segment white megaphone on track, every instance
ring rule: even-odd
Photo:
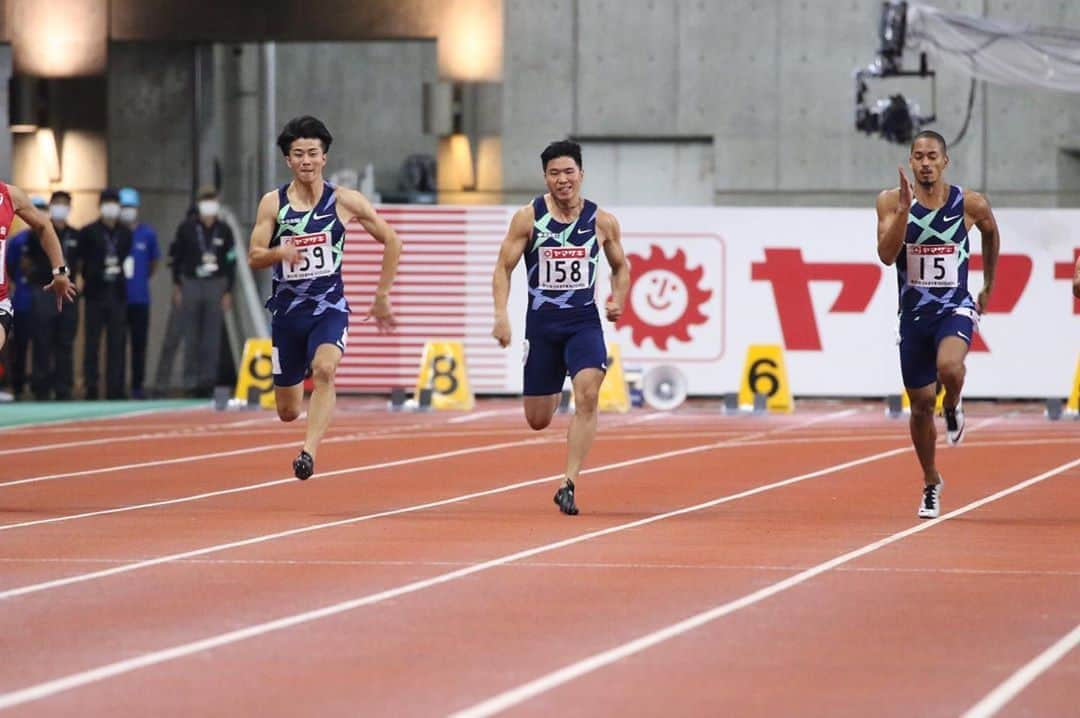
[[[650,369],[645,372],[642,379],[642,395],[645,402],[655,410],[667,411],[675,409],[685,401],[687,394],[687,381],[685,375],[678,368],[668,365],[662,365]]]

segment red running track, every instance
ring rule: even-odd
[[[915,519],[920,480],[904,422],[886,419],[878,406],[808,404],[791,416],[729,417],[700,408],[601,417],[600,433],[579,484],[580,517],[562,517],[550,500],[563,462],[564,417],[545,433],[528,432],[515,402],[492,400],[471,414],[391,414],[343,402],[311,481],[288,478],[303,426],[282,427],[263,415],[181,412],[78,424],[80,431],[8,430],[0,435],[0,706],[12,715],[493,715],[961,716],[990,696],[975,715],[1073,716],[1080,701],[1080,658],[1068,636],[1080,622],[1080,446],[1075,422],[1049,422],[1018,407],[970,405],[967,443],[940,451],[946,517],[931,523]],[[1033,679],[1005,684],[1015,672],[1063,640],[1061,655],[1035,665]]]

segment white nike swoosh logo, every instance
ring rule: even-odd
[[[945,216],[944,218],[943,218],[945,222],[951,222],[959,218],[962,215],[956,215],[952,217]]]
[[[958,331],[957,334],[964,339],[968,341],[970,341],[970,338],[963,333]]]
[[[318,220],[326,219],[327,218],[331,217],[333,213],[328,213],[323,215],[315,214],[313,218],[313,219]]]
[[[587,233],[591,232],[593,230],[589,229],[578,229],[577,232],[578,234]]]

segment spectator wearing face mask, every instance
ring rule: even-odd
[[[132,231],[119,222],[120,207],[118,191],[110,188],[100,192],[100,218],[80,231],[78,248],[84,282],[85,322],[84,378],[87,399],[99,399],[99,378],[98,359],[102,334],[106,336],[106,397],[110,399],[124,398],[124,359],[126,316],[126,284],[123,268],[132,248]]]
[[[58,311],[53,293],[43,288],[52,279],[52,265],[39,236],[28,230],[24,254],[26,270],[32,295],[30,338],[33,357],[31,387],[35,400],[69,400],[73,398],[74,373],[74,344],[78,322],[78,306],[73,303],[66,303]],[[73,282],[78,272],[78,232],[67,223],[72,198],[66,191],[53,192],[48,205],[48,211],[52,225],[61,243]]]
[[[33,324],[33,289],[28,279],[26,270],[29,266],[29,262],[26,258],[26,245],[32,233],[32,229],[25,229],[8,240],[4,261],[6,265],[6,276],[9,283],[13,318],[13,335],[7,344],[10,360],[10,385],[15,399],[20,398],[26,386],[27,368],[26,362]],[[43,209],[47,206],[43,198],[33,194],[31,201],[36,208]]]
[[[185,348],[184,385],[188,394],[194,396],[209,396],[216,380],[224,314],[231,310],[231,293],[235,272],[235,242],[230,228],[219,220],[220,206],[216,189],[207,185],[197,193],[197,215],[180,224],[170,251],[174,284],[174,302],[181,307]]]
[[[131,377],[131,398],[144,399],[144,383],[150,312],[150,279],[156,271],[160,257],[156,230],[151,226],[139,220],[140,195],[134,188],[127,187],[120,189],[120,222],[132,231],[132,249],[124,264],[127,298],[127,328],[130,347]]]

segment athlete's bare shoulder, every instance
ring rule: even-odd
[[[968,189],[963,189],[962,194],[965,208],[969,214],[981,214],[990,207],[989,202],[984,194]]]
[[[361,196],[366,202],[367,198],[364,194],[358,190],[334,185],[334,191],[335,197],[339,200],[343,198],[350,199],[354,199]]]
[[[333,189],[339,217],[347,223],[355,219],[366,221],[373,219],[377,213],[373,205],[367,197],[357,190],[337,186]]]
[[[614,214],[602,209],[598,208],[596,214],[596,226],[603,242],[608,239],[620,240],[620,226],[618,221]]]
[[[880,215],[895,211],[898,206],[900,190],[898,187],[889,189],[885,189],[878,194],[876,201],[876,207]]]
[[[533,206],[531,203],[519,208],[512,217],[510,225],[512,231],[525,229],[531,232],[531,228],[536,219]]]

